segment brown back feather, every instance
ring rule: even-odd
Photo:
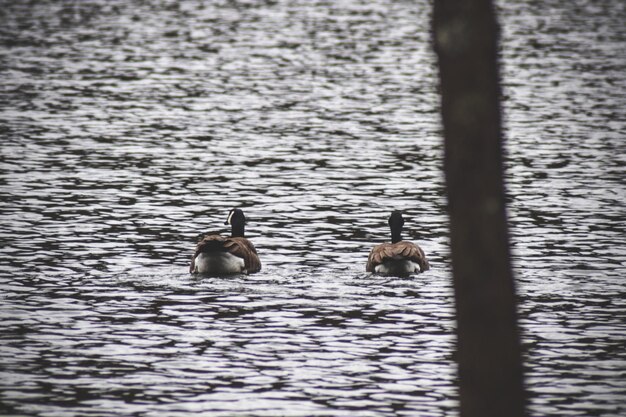
[[[366,272],[374,272],[375,267],[389,260],[409,260],[418,264],[422,273],[430,268],[429,263],[422,249],[414,243],[406,241],[401,241],[396,243],[384,243],[373,248],[369,255],[366,267]]]
[[[191,259],[190,268],[189,272],[193,273],[195,269],[195,259],[200,253],[204,252],[219,251],[223,244],[226,238],[218,233],[211,233],[213,234],[204,235],[198,243],[196,247]]]
[[[233,237],[227,239],[224,246],[227,251],[234,255],[244,259],[245,266],[248,273],[258,272],[261,268],[261,263],[254,245],[247,238],[241,237]]]
[[[228,252],[243,259],[247,273],[251,273],[258,272],[261,268],[261,263],[255,248],[251,242],[247,239],[242,237],[227,237],[216,234],[211,234],[202,238],[196,247],[190,266],[190,274],[195,270],[195,258],[202,252],[208,253],[213,252]]]

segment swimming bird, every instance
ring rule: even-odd
[[[385,243],[375,246],[371,251],[369,255],[366,267],[366,272],[373,272],[384,275],[405,276],[414,273],[424,272],[430,268],[429,263],[422,249],[417,245],[411,242],[402,240],[401,234],[404,223],[404,219],[401,212],[396,210],[392,212],[388,221],[391,231],[391,243]]]
[[[196,248],[191,261],[190,272],[211,275],[226,275],[244,273],[249,274],[261,271],[261,263],[254,246],[244,235],[246,219],[241,209],[235,208],[230,211],[224,224],[231,225],[231,237],[222,236],[218,233],[211,233],[201,239]]]

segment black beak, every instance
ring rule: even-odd
[[[225,220],[224,225],[228,225],[229,224],[227,220],[226,222]]]

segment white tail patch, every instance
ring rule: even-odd
[[[375,272],[380,274],[387,275],[408,275],[414,273],[419,273],[420,271],[419,265],[417,263],[407,260],[390,260],[392,261],[387,261],[375,267]]]
[[[199,253],[195,259],[195,272],[205,274],[221,275],[236,274],[245,272],[245,264],[243,259],[227,252],[217,252],[208,254],[204,253]]]

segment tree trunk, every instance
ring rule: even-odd
[[[441,108],[445,140],[445,155],[444,164],[451,229],[451,246],[458,333],[458,359],[460,387],[461,417],[515,417],[525,415],[525,401],[520,343],[517,324],[515,291],[510,260],[503,177],[499,76],[497,54],[498,27],[492,2],[488,0],[434,0],[433,38],[438,59],[442,100]]]

